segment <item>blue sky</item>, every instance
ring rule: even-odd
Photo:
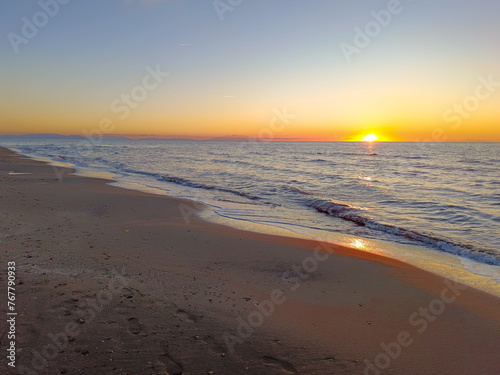
[[[41,9],[37,1],[8,1],[1,4],[0,27],[1,81],[0,98],[8,110],[0,126],[31,130],[36,115],[44,125],[39,131],[56,130],[77,133],[109,113],[110,102],[140,82],[146,67],[159,65],[171,73],[167,83],[154,92],[124,124],[123,132],[134,132],[134,126],[144,128],[149,133],[224,133],[221,127],[241,127],[240,133],[254,132],[263,125],[273,107],[287,105],[296,111],[300,119],[290,130],[290,135],[309,129],[319,136],[332,129],[332,135],[346,136],[350,129],[374,126],[401,129],[400,133],[408,134],[412,117],[435,126],[446,108],[470,93],[480,75],[499,74],[500,52],[498,46],[500,1],[447,0],[401,1],[402,12],[393,15],[390,23],[348,64],[339,45],[344,42],[354,45],[355,27],[363,29],[373,18],[371,12],[388,9],[389,1],[263,0],[243,0],[220,20],[212,1],[178,0],[136,1],[118,0],[73,0],[59,8],[59,12],[26,44],[21,44],[17,55],[8,39],[9,32],[21,35],[22,18],[32,19]],[[483,105],[477,119],[487,124],[497,115],[498,98]],[[26,108],[32,109],[32,116],[24,114]]]

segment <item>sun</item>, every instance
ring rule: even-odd
[[[361,141],[366,142],[373,142],[378,140],[378,136],[374,134],[370,134],[365,136],[361,139]]]

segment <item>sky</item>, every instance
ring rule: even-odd
[[[377,134],[379,141],[500,141],[500,51],[498,47],[500,2],[496,0],[343,1],[333,0],[98,0],[28,0],[22,1],[3,1],[0,7],[0,134],[47,133],[89,135],[100,133],[115,135],[205,138],[237,136],[275,140],[292,139],[334,141],[359,140],[368,134]]]

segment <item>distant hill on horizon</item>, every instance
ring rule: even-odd
[[[237,135],[222,136],[205,139],[183,138],[165,138],[150,136],[139,137],[135,135],[117,135],[103,134],[101,137],[108,140],[115,139],[120,140],[132,140],[155,141],[180,141],[203,142],[258,142],[262,141],[289,142],[307,142],[308,140],[297,138],[284,138],[260,139],[257,137],[252,137]],[[41,133],[39,134],[22,134],[18,135],[12,134],[0,134],[0,140],[19,139],[42,140],[84,140],[88,138],[81,135],[63,135],[55,133]],[[97,136],[90,138],[94,141],[99,138]]]
[[[63,135],[55,133],[41,133],[39,134],[22,134],[18,135],[12,134],[6,134],[0,135],[0,139],[22,139],[45,140],[55,140],[59,139],[72,140],[84,140],[88,138],[80,135]],[[107,139],[116,139],[139,140],[162,140],[185,141],[197,141],[196,139],[184,138],[161,138],[155,137],[135,138],[131,136],[117,135],[106,135],[106,134],[101,137]],[[97,136],[92,138],[97,140]]]
[[[37,140],[44,139],[85,139],[85,137],[78,135],[62,135],[54,133],[44,133],[40,134],[30,134],[16,135],[10,134],[0,135],[0,138],[14,139],[18,138],[33,139]]]
[[[152,136],[139,137],[131,135],[130,136],[124,135],[113,135],[105,134],[100,136],[104,139],[124,139],[131,140],[162,141],[166,140],[171,141],[246,141],[257,140],[248,137],[231,135],[233,136],[225,136],[217,137],[201,140],[190,138],[164,138]],[[30,134],[14,135],[12,134],[0,135],[0,139],[22,139],[45,140],[65,139],[66,140],[85,140],[86,137],[79,135],[63,135],[55,133],[41,133],[39,134]],[[97,135],[92,139],[98,139]]]

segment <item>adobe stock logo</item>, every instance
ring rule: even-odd
[[[41,0],[37,2],[41,9],[41,10],[33,14],[30,18],[24,17],[21,18],[22,25],[21,28],[21,35],[13,32],[8,32],[7,37],[15,53],[18,54],[21,45],[26,44],[37,35],[40,29],[44,27],[49,23],[50,19],[55,17],[60,12],[60,5],[67,5],[71,0]]]
[[[477,79],[479,83],[476,87],[473,95],[470,95],[464,98],[460,103],[456,103],[443,114],[444,121],[447,122],[453,123],[452,130],[458,130],[462,125],[464,120],[470,118],[474,112],[478,111],[481,105],[481,103],[491,98],[500,86],[500,81],[495,81],[493,75],[491,74],[487,77],[481,76]]]
[[[438,298],[434,298],[425,306],[420,306],[418,310],[409,315],[408,322],[411,327],[418,327],[413,333],[412,330],[402,330],[396,336],[394,341],[387,343],[381,341],[380,346],[381,350],[373,360],[365,359],[365,367],[363,373],[365,375],[381,375],[383,370],[388,369],[394,361],[395,361],[403,354],[404,348],[408,347],[418,340],[418,336],[424,333],[433,322],[446,311],[447,306],[455,302],[458,297],[462,295],[462,291],[466,290],[467,286],[458,282],[447,280],[444,280],[445,287],[441,291]]]
[[[219,17],[220,21],[224,21],[225,17],[224,14],[229,11],[229,12],[233,12],[236,7],[240,6],[243,2],[243,0],[224,0],[226,1],[218,0],[214,0],[213,3],[214,8],[216,12]]]
[[[370,13],[372,17],[372,20],[368,21],[363,28],[357,27],[354,28],[355,35],[353,40],[353,44],[342,42],[339,46],[348,64],[352,62],[352,57],[354,54],[358,55],[371,44],[373,40],[380,35],[382,31],[390,25],[393,19],[393,16],[400,14],[404,9],[403,5],[401,4],[400,0],[390,0],[387,4],[387,9],[383,9],[379,11],[372,10]]]
[[[162,71],[160,65],[156,65],[154,69],[150,66],[145,67],[147,74],[143,76],[141,83],[132,88],[129,93],[123,94],[112,102],[110,106],[111,112],[118,115],[119,120],[123,121],[129,116],[133,109],[138,108],[141,103],[145,101],[153,90],[157,89],[160,85],[171,73]],[[89,157],[92,153],[92,149],[96,146],[101,144],[103,139],[104,135],[114,132],[117,126],[111,117],[104,117],[99,122],[99,126],[89,131],[81,130],[86,139],[78,143],[75,150],[76,154],[82,157]]]

